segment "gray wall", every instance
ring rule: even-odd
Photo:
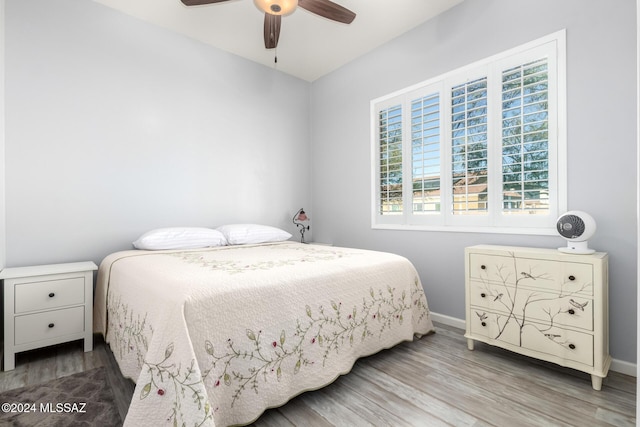
[[[313,83],[312,102],[313,215],[316,240],[399,253],[409,258],[419,269],[432,311],[464,320],[464,280],[463,247],[483,243],[557,248],[566,244],[560,237],[544,236],[378,230],[370,228],[371,172],[369,105],[370,100],[561,29],[567,29],[568,109],[568,207],[592,213],[599,227],[589,245],[610,254],[610,318],[611,352],[615,359],[636,363],[637,264],[636,219],[636,17],[634,0],[605,1],[555,0],[520,1],[502,0],[474,0],[464,2],[440,16]]]
[[[6,5],[6,266],[86,260],[100,261],[110,251],[131,248],[130,242],[149,229],[170,226],[214,226],[231,222],[256,222],[274,225],[295,233],[291,218],[298,208],[310,205],[309,139],[309,83],[175,34],[87,0],[7,0]]]

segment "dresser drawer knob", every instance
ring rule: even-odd
[[[575,276],[571,275],[568,277],[570,281],[574,281],[575,280]]]
[[[482,321],[484,322],[481,322],[481,325],[484,327],[486,327],[486,322]]]
[[[482,298],[485,298],[486,297],[486,293],[482,293],[480,294]]]
[[[486,265],[481,265],[480,269],[481,268],[483,270],[487,269],[486,268]]]
[[[568,312],[570,315],[574,315],[575,314],[575,310],[573,309],[569,309]]]
[[[569,348],[573,350],[574,349],[577,347],[573,344],[569,344]]]
[[[48,326],[49,328],[53,328],[55,326],[54,323],[49,323]]]
[[[47,295],[51,298],[53,298],[55,295],[55,293],[52,292]]]

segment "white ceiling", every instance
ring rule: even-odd
[[[351,24],[336,23],[299,8],[292,14],[283,18],[277,51],[264,49],[263,34],[264,14],[256,8],[252,0],[234,0],[208,5],[187,7],[179,0],[93,0],[99,3],[121,11],[127,14],[188,36],[237,55],[309,81],[313,81],[352,60],[415,27],[464,0],[333,0],[337,3],[355,12],[357,16]],[[277,64],[273,61],[277,53]]]

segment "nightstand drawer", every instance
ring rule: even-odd
[[[28,315],[16,316],[15,321],[15,345],[19,345],[38,341],[60,337],[66,335],[82,333],[84,330],[84,306],[45,312]]]
[[[14,296],[16,314],[34,311],[51,309],[73,305],[84,304],[85,300],[84,290],[85,284],[84,276],[69,278],[16,284]]]

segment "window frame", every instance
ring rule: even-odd
[[[371,134],[371,226],[375,229],[416,230],[556,235],[555,223],[559,215],[567,210],[566,52],[566,30],[559,31],[384,96],[370,100]],[[497,172],[502,168],[502,107],[502,81],[496,77],[513,65],[523,65],[528,58],[534,58],[547,53],[549,92],[548,112],[549,142],[549,189],[550,211],[547,215],[503,214],[502,201],[502,174]],[[466,81],[487,76],[489,120],[487,124],[488,158],[489,211],[487,215],[454,215],[450,213],[453,194],[452,173],[451,110],[451,88]],[[413,199],[412,162],[411,111],[405,111],[415,99],[435,91],[440,93],[440,202],[441,210],[439,214],[414,214],[412,208]],[[381,109],[399,104],[403,107],[403,213],[398,215],[383,215],[379,213],[380,202],[379,127],[378,114]],[[407,182],[411,188],[406,190]]]

